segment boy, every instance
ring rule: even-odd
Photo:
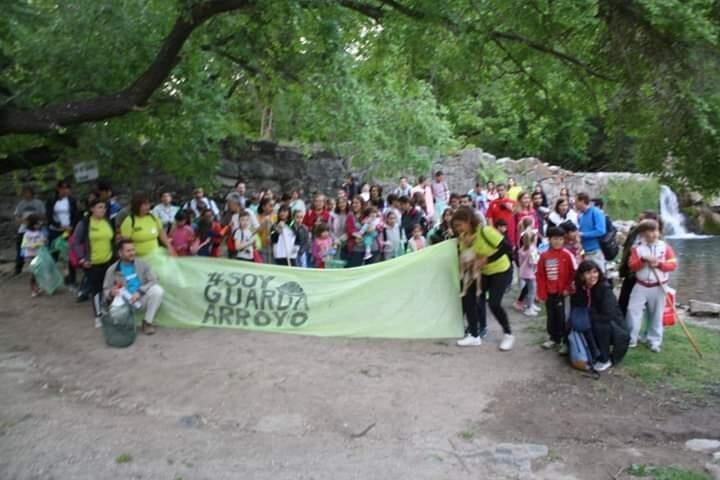
[[[570,252],[574,257],[576,261],[576,265],[582,261],[584,252],[582,248],[582,244],[580,240],[578,228],[572,221],[566,221],[559,226],[565,231],[564,244],[564,248]]]
[[[547,321],[546,325],[549,336],[549,340],[542,344],[542,348],[549,349],[559,346],[558,352],[562,355],[567,354],[566,339],[565,300],[571,293],[573,279],[576,267],[575,260],[572,254],[564,248],[565,238],[565,233],[563,229],[556,227],[550,227],[547,232],[551,248],[542,254],[538,263],[536,276],[537,284],[537,296],[539,300],[546,302]]]
[[[253,262],[255,256],[254,252],[256,239],[254,234],[250,228],[250,215],[247,210],[243,210],[238,215],[238,219],[239,225],[233,234],[236,251],[236,258],[240,260]]]
[[[637,229],[640,240],[632,249],[629,264],[630,271],[635,272],[637,282],[632,290],[627,315],[627,323],[631,326],[630,347],[637,347],[643,316],[643,311],[646,305],[648,310],[648,325],[646,338],[651,351],[656,353],[660,352],[663,338],[663,329],[662,320],[665,303],[665,285],[668,281],[670,272],[677,268],[677,261],[671,246],[660,239],[659,224],[654,220],[648,219],[640,222]]]

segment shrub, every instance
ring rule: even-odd
[[[645,181],[629,180],[617,180],[611,179],[608,183],[607,189],[605,195],[605,211],[613,220],[628,220],[635,219],[642,211],[649,210],[658,210],[659,206],[660,186],[659,182],[655,179],[649,179]]]

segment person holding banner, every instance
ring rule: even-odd
[[[500,351],[508,351],[512,349],[514,341],[507,313],[502,306],[502,298],[512,282],[513,272],[509,254],[510,249],[501,233],[491,226],[482,226],[472,208],[459,206],[452,218],[453,231],[459,236],[461,263],[462,270],[471,269],[472,273],[464,276],[466,283],[463,287],[462,307],[467,320],[467,332],[465,337],[457,342],[457,346],[480,346],[487,329],[486,301],[491,311],[502,327],[503,337],[499,347]]]

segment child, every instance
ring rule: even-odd
[[[215,232],[213,230],[213,220],[203,213],[199,218],[198,224],[196,232],[196,236],[190,249],[190,253],[193,255],[209,257],[211,254],[213,246],[212,242],[216,236]]]
[[[413,228],[412,233],[412,237],[409,241],[409,250],[412,252],[416,252],[426,247],[426,241],[423,235],[423,229],[420,224],[416,224]]]
[[[312,245],[312,255],[315,268],[325,268],[325,261],[332,257],[333,241],[328,226],[324,223],[320,223],[315,227],[313,244]]]
[[[386,215],[385,228],[383,231],[383,251],[384,259],[387,260],[401,256],[405,251],[405,246],[406,242],[404,230],[400,227],[398,215],[391,208]]]
[[[571,252],[576,260],[576,265],[582,262],[584,253],[580,239],[577,225],[570,221],[566,221],[559,226],[565,231],[565,239],[564,248]]]
[[[656,353],[660,352],[663,338],[663,327],[662,320],[665,303],[665,286],[669,278],[669,273],[677,269],[677,261],[671,246],[660,239],[659,224],[654,220],[649,219],[639,222],[637,229],[640,241],[633,246],[629,262],[629,269],[635,273],[637,281],[631,292],[627,315],[627,324],[631,326],[630,347],[635,347],[638,343],[643,315],[643,310],[647,305],[648,315],[648,322],[646,339],[651,351]]]
[[[518,257],[520,286],[523,292],[527,288],[523,304],[524,308],[523,312],[525,316],[537,317],[539,310],[535,305],[536,287],[536,270],[539,257],[536,245],[537,243],[537,232],[531,228],[522,233],[520,237],[520,247],[518,250]]]
[[[243,210],[238,215],[238,228],[233,232],[233,236],[236,252],[235,258],[245,261],[253,262],[255,258],[255,246],[256,240],[255,235],[250,228],[250,214],[247,210]]]
[[[494,222],[494,228],[500,232],[508,241],[510,240],[509,235],[507,222],[503,219],[499,219]]]
[[[41,224],[40,215],[32,214],[25,219],[26,227],[21,244],[21,249],[24,261],[29,264],[37,255],[40,248],[45,244],[46,240],[41,228]],[[36,297],[40,294],[40,290],[37,284],[34,274],[31,274],[30,280],[31,292],[32,297]]]
[[[310,231],[304,223],[305,214],[305,210],[297,210],[293,212],[293,220],[292,227],[296,236],[297,254],[297,265],[304,268],[308,268],[308,255],[310,255],[312,247],[312,241]]]
[[[294,230],[291,226],[290,208],[286,206],[282,206],[278,209],[277,216],[277,221],[272,227],[270,234],[270,239],[272,246],[272,254],[276,265],[297,266],[297,258],[298,248],[296,244],[297,238]]]
[[[549,340],[542,344],[542,348],[549,349],[559,346],[558,352],[563,355],[567,354],[566,335],[565,300],[571,293],[573,286],[573,279],[576,267],[575,260],[572,254],[563,248],[565,240],[565,231],[558,227],[550,227],[547,232],[550,245],[550,249],[542,254],[538,263],[536,276],[537,284],[537,299],[546,302],[547,324],[547,331],[549,335]]]
[[[378,233],[377,228],[380,224],[380,221],[378,217],[378,211],[376,207],[369,207],[363,212],[364,216],[362,222],[362,226],[359,233],[362,235],[363,243],[365,247],[365,251],[364,260],[368,260],[372,258],[372,246],[377,241]]]
[[[190,255],[190,250],[195,238],[195,232],[191,226],[190,215],[189,211],[179,210],[175,216],[175,222],[169,234],[173,248],[178,256],[186,256]]]

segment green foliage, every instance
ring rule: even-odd
[[[641,464],[634,464],[625,470],[627,474],[634,477],[651,477],[655,480],[711,480],[710,476],[706,474],[693,471],[681,467],[671,466],[653,466]]]
[[[118,455],[115,459],[115,463],[118,464],[123,464],[132,462],[133,458],[130,454],[126,453],[125,453]]]
[[[623,363],[624,369],[644,383],[654,386],[670,386],[676,389],[698,395],[709,394],[717,394],[720,390],[720,383],[717,377],[717,366],[720,361],[720,334],[714,331],[700,327],[688,327],[698,343],[703,354],[703,359],[699,359],[679,325],[665,329],[662,352],[657,354],[642,346],[632,350],[625,358]]]
[[[476,181],[480,182],[482,184],[487,184],[488,181],[492,181],[497,184],[501,183],[505,183],[508,177],[506,173],[503,168],[498,165],[493,163],[494,164],[484,164],[478,169]]]
[[[609,180],[605,196],[605,210],[612,219],[621,220],[619,219],[628,220],[635,219],[642,211],[649,210],[657,211],[659,205],[660,187],[659,182],[655,179],[649,179],[645,181],[629,180],[613,180]]]

